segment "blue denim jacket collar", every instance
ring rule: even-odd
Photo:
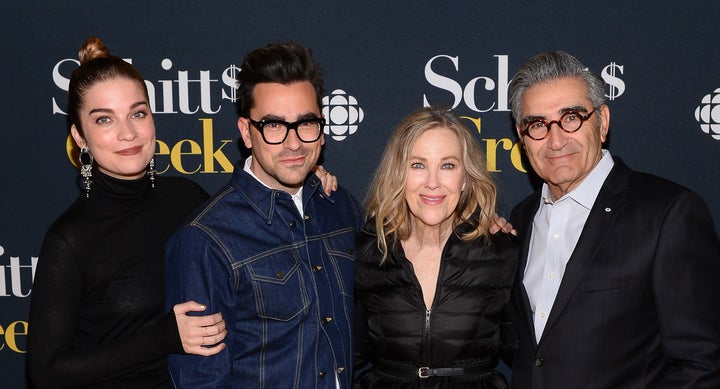
[[[243,170],[244,161],[240,160],[235,166],[231,183],[248,201],[252,208],[262,217],[266,224],[271,225],[276,206],[275,205],[276,199],[281,196],[291,196],[287,192],[280,190],[268,188],[256,179]],[[329,202],[334,204],[334,199],[325,195],[320,179],[312,172],[306,178],[303,185],[303,204],[306,206],[312,196],[317,195]]]

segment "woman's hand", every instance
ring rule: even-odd
[[[517,236],[517,231],[513,227],[511,223],[507,221],[504,217],[500,217],[499,215],[495,214],[494,224],[490,226],[489,232],[492,234],[498,233],[496,232],[501,231],[504,233],[510,233],[513,235]]]
[[[219,343],[225,338],[227,334],[224,321],[221,313],[203,316],[188,316],[186,312],[200,312],[205,311],[206,306],[193,301],[189,301],[181,304],[177,304],[173,307],[173,311],[176,317],[177,325],[183,348],[186,353],[207,356],[216,354],[225,348],[225,343]]]
[[[338,182],[337,177],[333,175],[329,172],[324,169],[322,165],[318,165],[314,169],[313,168],[314,172],[320,179],[326,195],[331,196],[332,192],[337,190]]]

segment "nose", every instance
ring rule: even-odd
[[[284,142],[283,141],[283,146],[287,149],[293,150],[297,150],[301,148],[302,144],[297,133],[297,129],[289,129],[288,132],[287,136]]]
[[[567,142],[566,132],[562,129],[557,121],[553,121],[547,124],[548,129],[547,144],[551,149],[561,149]],[[553,132],[553,124],[557,125],[556,126]]]
[[[429,169],[427,174],[425,186],[429,189],[433,190],[439,188],[440,184],[439,186],[438,172],[432,169]]]
[[[134,140],[137,136],[137,131],[132,123],[128,121],[121,121],[118,128],[118,140],[130,141]]]

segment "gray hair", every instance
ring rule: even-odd
[[[587,87],[588,97],[594,108],[598,108],[605,103],[605,81],[599,76],[591,71],[576,58],[564,51],[552,51],[539,54],[531,58],[518,69],[510,84],[510,100],[512,115],[516,123],[520,123],[522,118],[521,102],[525,92],[534,85],[566,77],[576,77],[582,80]]]

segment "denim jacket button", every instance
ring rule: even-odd
[[[290,222],[289,225],[291,228],[295,228],[296,226],[296,220],[295,222],[294,220]]]
[[[310,216],[306,214],[305,216],[304,214],[304,219],[307,220],[311,219],[310,218]]]
[[[324,371],[320,371],[319,373],[319,377],[322,378],[324,378],[325,377],[327,373]]]
[[[344,367],[340,367],[337,369],[337,373],[341,373],[345,370]]]
[[[327,324],[333,320],[333,318],[331,317],[325,317],[321,319],[322,324]]]
[[[277,273],[277,277],[280,279],[283,279],[285,275],[286,274],[282,271],[281,271]]]
[[[324,268],[320,265],[316,265],[312,267],[312,268],[314,272],[318,272]]]

